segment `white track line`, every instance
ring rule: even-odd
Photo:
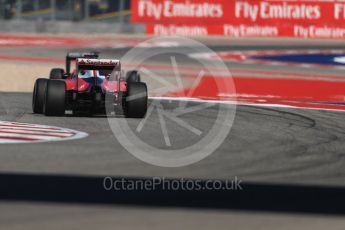
[[[285,108],[302,109],[328,111],[332,111],[345,112],[345,110],[335,109],[321,108],[301,107],[287,105],[277,104],[273,104],[261,103],[263,104],[257,103],[249,103],[234,101],[230,101],[210,100],[206,100],[194,98],[190,98],[182,97],[181,98],[175,97],[149,97],[149,99],[157,100],[186,101],[190,102],[207,103],[221,104],[236,105],[242,105],[251,106],[256,107],[254,106],[261,107],[268,107]]]

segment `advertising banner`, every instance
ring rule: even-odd
[[[302,25],[273,25],[275,26],[267,25],[245,24],[234,24],[212,25],[194,25],[158,24],[152,25],[146,25],[146,33],[148,34],[170,36],[168,35],[191,36],[208,36],[213,35],[233,37],[268,37],[292,37],[299,38],[336,39],[345,39],[345,26],[318,26],[310,25],[312,26]]]
[[[194,36],[205,35],[221,35],[235,37],[287,37],[314,38],[344,38],[345,22],[345,0],[173,0],[132,0],[132,21],[138,23],[147,23],[147,33],[159,35],[184,35]]]
[[[234,2],[227,0],[176,0],[172,1],[168,0],[131,0],[131,10],[132,22],[149,23],[191,23],[195,24],[196,22],[201,23],[212,24],[223,23],[231,19],[231,15],[228,13]]]

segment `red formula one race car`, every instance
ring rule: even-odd
[[[75,114],[84,113],[93,114],[109,112],[134,118],[142,118],[146,115],[148,95],[146,84],[140,81],[140,76],[137,71],[131,71],[127,72],[126,77],[122,76],[120,60],[104,59],[97,59],[98,55],[86,54],[75,54],[68,54],[66,58],[66,72],[62,69],[53,69],[50,75],[50,79],[41,78],[36,80],[33,92],[32,108],[34,113],[42,113],[48,116],[60,116],[64,115],[66,110],[72,111]],[[76,62],[76,69],[70,73],[71,60]]]

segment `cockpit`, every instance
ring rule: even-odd
[[[78,75],[79,78],[90,78],[95,77],[108,80],[109,81],[116,81],[120,78],[121,72],[116,70],[100,69],[99,70],[95,69],[80,69]]]

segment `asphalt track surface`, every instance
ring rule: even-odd
[[[114,136],[105,117],[47,117],[31,113],[31,93],[1,93],[0,120],[45,124],[79,130],[90,134],[87,138],[79,140],[33,144],[0,145],[0,178],[1,183],[0,196],[0,225],[2,229],[35,229],[40,228],[59,229],[63,228],[74,229],[183,229],[228,229],[232,228],[241,229],[343,229],[345,222],[343,217],[345,212],[343,195],[345,191],[345,135],[344,112],[335,111],[238,105],[233,126],[225,141],[212,155],[195,164],[179,168],[165,168],[149,165],[139,160],[127,152]],[[105,191],[102,184],[105,176],[121,179],[142,180],[158,177],[165,177],[172,180],[180,178],[195,180],[201,179],[203,184],[209,179],[225,181],[237,177],[243,181],[243,191],[168,191],[160,188],[155,191]],[[41,50],[26,48],[2,48],[2,52],[6,51],[14,55],[61,57],[65,51],[61,49]],[[147,141],[158,146],[163,145],[157,137],[161,135],[161,131],[156,127],[158,121],[154,117],[147,121],[146,127],[148,131],[143,134]],[[201,112],[195,112],[185,119],[190,122],[195,122],[200,125],[209,123],[217,109],[211,107]],[[266,44],[258,47],[242,45],[244,49],[306,48],[305,44],[300,45],[270,46]],[[251,69],[271,69],[279,71],[291,71],[291,67],[252,66],[241,64]],[[105,57],[118,56],[126,52],[126,48],[119,50],[101,50]],[[178,139],[182,131],[167,123],[171,139]],[[310,69],[305,72],[333,72],[341,77],[341,70]],[[236,49],[235,45],[213,46],[213,50]],[[170,59],[163,56],[151,62],[160,64],[165,63]],[[193,64],[193,60],[184,59],[184,63]],[[229,67],[236,68],[240,65],[230,63]],[[137,120],[129,120],[130,124],[136,125]],[[172,106],[175,102],[168,102],[164,106]]]

